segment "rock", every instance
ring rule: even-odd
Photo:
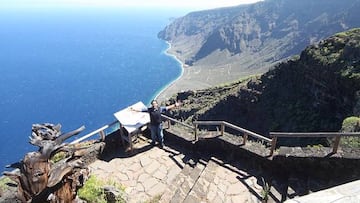
[[[119,202],[120,199],[124,200],[125,195],[126,194],[115,187],[111,185],[107,185],[103,187],[105,195],[106,195],[106,199],[108,203],[114,203]]]

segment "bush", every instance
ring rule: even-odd
[[[360,131],[360,119],[359,117],[351,116],[353,117],[349,117],[345,119],[344,120],[342,124],[342,128],[341,131],[344,132],[356,132]]]
[[[341,131],[344,132],[359,132],[360,130],[360,118],[358,117],[353,116],[345,119],[344,120],[342,124],[342,128]],[[360,137],[345,137],[341,139],[341,146],[347,147],[356,148],[360,147]]]
[[[104,187],[109,185],[113,186],[123,194],[118,197],[117,198],[115,202],[119,203],[126,202],[125,200],[124,189],[121,185],[117,184],[114,182],[107,181],[107,182],[97,179],[96,176],[91,176],[86,182],[83,187],[78,190],[78,194],[79,198],[80,198],[87,201],[88,202],[101,203],[106,203],[108,202],[104,191]]]
[[[4,177],[0,177],[0,190],[5,190],[9,187],[6,185],[10,183],[14,184],[16,183],[9,178],[10,177],[2,176]]]

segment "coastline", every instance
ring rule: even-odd
[[[160,102],[164,102],[168,100],[173,96],[178,93],[191,90],[192,91],[196,91],[202,89],[210,88],[214,86],[239,80],[241,78],[251,75],[258,74],[255,72],[250,72],[246,70],[238,68],[242,64],[233,64],[211,65],[211,62],[203,63],[205,62],[199,62],[190,66],[186,65],[179,57],[174,49],[182,49],[167,41],[164,41],[168,44],[168,48],[163,52],[167,55],[175,59],[179,64],[181,68],[181,74],[175,79],[155,93],[152,98],[157,100]]]
[[[171,48],[171,43],[170,43],[167,41],[165,41],[168,46],[168,47],[164,52],[164,54],[175,59],[179,64],[181,69],[181,72],[179,76],[161,89],[161,90],[157,92],[153,98],[159,101],[160,102],[164,101],[168,99],[174,94],[181,91],[182,90],[177,91],[176,84],[177,83],[178,83],[183,76],[186,68],[186,65],[174,54],[172,54],[169,52]],[[170,90],[169,92],[170,88],[174,89],[171,92]],[[175,91],[177,92],[174,92]]]
[[[211,87],[219,83],[219,80],[208,79],[215,75],[223,73],[216,73],[214,74],[214,70],[213,70],[206,65],[195,65],[189,66],[183,63],[172,49],[174,48],[172,44],[167,41],[165,42],[170,46],[163,52],[167,55],[174,58],[179,64],[182,70],[180,75],[174,80],[157,92],[153,98],[160,102],[164,102],[168,100],[172,96],[180,92],[192,90],[194,91]],[[224,82],[224,79],[227,80],[225,77],[221,77],[220,82]]]

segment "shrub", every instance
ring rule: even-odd
[[[124,194],[124,188],[120,185],[114,182],[108,181],[102,181],[95,177],[97,176],[91,176],[86,182],[83,187],[78,190],[78,194],[79,198],[80,198],[87,201],[88,202],[101,203],[106,203],[107,201],[106,196],[104,192],[104,186],[108,185],[112,185],[113,186],[117,189],[123,194]],[[125,195],[122,195],[116,199],[116,202],[120,203],[125,202]]]
[[[342,128],[341,131],[344,132],[359,132],[360,130],[360,118],[358,117],[353,116],[345,119],[344,120],[342,124]],[[360,147],[360,137],[343,137],[345,138],[341,138],[341,146],[356,148]]]
[[[14,181],[13,181],[8,177],[2,176],[4,177],[0,177],[0,190],[6,190],[7,186],[8,188],[7,184],[10,183],[14,183],[15,185]]]

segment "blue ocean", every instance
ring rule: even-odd
[[[0,170],[4,170],[5,165],[19,161],[28,152],[38,149],[28,143],[33,123],[61,123],[63,133],[70,132],[85,124],[86,130],[79,135],[84,135],[114,121],[113,113],[139,101],[148,104],[153,97],[181,74],[181,64],[172,57],[165,53],[168,46],[165,42],[157,38],[157,33],[167,25],[172,17],[178,17],[186,13],[180,12],[168,12],[152,10],[139,10],[80,8],[38,8],[36,9],[0,9],[0,97],[0,139],[1,143],[0,154]]]

